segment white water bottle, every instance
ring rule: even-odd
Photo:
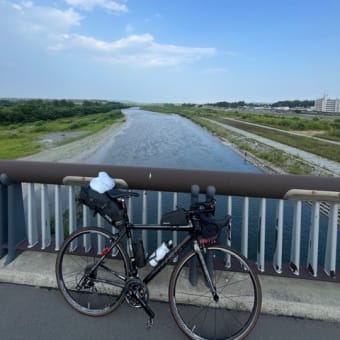
[[[162,243],[151,255],[149,259],[149,264],[153,267],[154,267],[159,263],[157,262],[161,261],[170,250],[171,249],[173,244],[172,240],[170,240],[166,242],[162,242]]]

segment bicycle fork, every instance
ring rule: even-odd
[[[206,281],[211,293],[213,298],[215,302],[218,302],[219,298],[218,294],[217,293],[216,288],[214,285],[205,260],[202,253],[201,249],[197,241],[194,241],[194,243],[193,247],[195,252],[198,256],[200,264],[201,264]]]

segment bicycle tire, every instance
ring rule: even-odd
[[[193,339],[242,339],[248,335],[255,325],[260,314],[262,302],[262,295],[260,283],[257,275],[249,265],[246,258],[229,248],[219,245],[211,245],[201,249],[214,285],[217,289],[218,301],[214,300],[207,283],[197,254],[193,251],[185,255],[178,263],[174,269],[170,279],[169,290],[169,301],[171,312],[179,328],[189,337]]]
[[[129,258],[119,242],[113,249],[111,253],[106,256],[104,261],[105,269],[101,264],[90,276],[85,272],[91,269],[94,263],[99,260],[104,251],[106,251],[114,239],[114,235],[102,228],[94,227],[85,227],[71,234],[64,242],[58,254],[56,262],[56,275],[58,287],[61,293],[69,305],[80,313],[92,316],[102,316],[110,313],[120,305],[124,299],[124,291],[125,279],[129,269]],[[107,283],[99,282],[98,279],[115,280],[118,285],[114,285]],[[112,275],[107,269],[115,271],[121,275],[120,277]]]

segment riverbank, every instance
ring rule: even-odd
[[[228,139],[218,134],[222,142],[230,146],[248,161],[255,166],[268,173],[291,174],[295,174],[321,176],[340,176],[340,164],[325,158],[319,156],[257,135],[248,132],[210,119],[204,119],[209,123],[224,129],[224,133],[227,133]],[[281,166],[270,161],[272,160],[281,165]],[[256,157],[258,153],[261,157]]]
[[[21,158],[21,160],[39,161],[60,162],[80,162],[84,161],[92,155],[106,143],[109,138],[120,132],[120,131],[124,125],[124,122],[118,122],[103,129],[96,133],[76,141],[61,145],[62,146],[51,147],[43,151],[33,155]],[[62,138],[63,136],[58,136],[60,142]],[[67,135],[64,136],[66,140]]]
[[[288,174],[283,169],[276,166],[275,166],[269,162],[260,159],[253,154],[248,151],[246,152],[237,147],[237,145],[232,143],[226,139],[219,137],[219,138],[224,145],[228,147],[233,149],[236,153],[240,155],[240,157],[243,157],[246,162],[248,162],[254,166],[259,169],[264,173],[275,174]]]

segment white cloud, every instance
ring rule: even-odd
[[[80,8],[81,9],[89,11],[96,7],[100,7],[111,11],[120,13],[123,12],[127,12],[128,10],[126,4],[117,1],[107,0],[65,0],[66,3],[71,6]]]
[[[45,31],[45,33],[62,32],[68,31],[72,27],[79,26],[82,19],[82,16],[72,8],[70,8],[63,10],[57,8],[44,6],[36,6],[30,1],[23,1],[20,3],[11,3],[3,0],[0,4],[0,27],[2,21],[4,31],[18,32],[24,36],[27,36],[33,33]],[[6,22],[11,24],[9,26]]]
[[[38,6],[29,1],[14,4],[4,0],[0,0],[0,31],[4,31],[5,35],[14,35],[13,43],[20,40],[16,38],[29,40],[32,47],[44,48],[50,52],[61,53],[68,50],[76,57],[83,58],[91,58],[103,62],[115,64],[127,64],[142,67],[150,67],[173,66],[192,62],[215,55],[217,51],[213,48],[208,48],[181,46],[173,44],[164,44],[157,42],[152,34],[132,34],[133,26],[126,26],[127,37],[110,41],[97,39],[97,37],[74,32],[76,27],[79,33],[83,18],[74,8],[60,9],[56,7]],[[100,1],[65,0],[70,4],[81,3],[85,6],[104,4],[104,0]]]
[[[84,50],[89,52],[99,60],[119,64],[133,64],[137,66],[155,67],[164,66],[172,66],[184,63],[190,63],[196,60],[213,56],[217,53],[214,48],[207,48],[191,47],[171,45],[165,45],[155,42],[154,38],[151,34],[133,35],[115,41],[109,42],[98,40],[92,37],[75,34],[69,35],[61,35],[57,44],[51,47],[52,50],[59,51],[67,49],[78,50]]]
[[[82,19],[81,15],[75,11],[71,8],[65,10],[61,10],[56,8],[42,7],[36,7],[33,9],[31,19],[32,17],[33,21],[42,23],[44,26],[50,30],[57,29],[67,29],[73,26],[79,26]]]
[[[34,4],[30,1],[23,1],[20,3],[8,3],[13,9],[21,11],[24,8],[31,8],[33,5]],[[5,1],[4,3],[6,3]]]

